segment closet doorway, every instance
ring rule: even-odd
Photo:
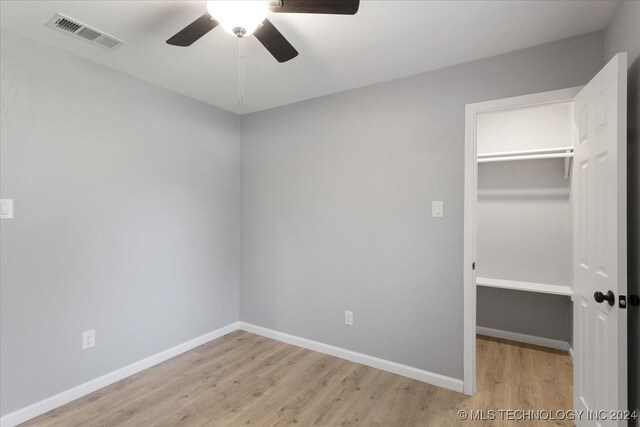
[[[573,410],[627,410],[626,316],[626,53],[617,54],[586,86],[466,105],[464,319],[464,393],[471,395],[475,392],[476,368],[476,333],[567,351],[573,358],[574,405]],[[577,425],[596,425],[597,420],[584,420]],[[607,425],[619,424],[608,419]]]

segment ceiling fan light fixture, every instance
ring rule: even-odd
[[[269,8],[269,0],[212,0],[207,2],[207,11],[220,25],[225,31],[238,37],[248,36],[254,32],[266,18]]]

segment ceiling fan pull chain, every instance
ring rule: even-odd
[[[239,89],[238,104],[239,108],[244,109],[244,48],[243,43],[244,37],[238,38],[239,42]]]

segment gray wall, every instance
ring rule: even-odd
[[[572,285],[572,230],[570,192],[570,180],[564,178],[564,159],[549,159],[512,162],[480,163],[478,168],[477,237],[477,275],[483,277],[544,283],[559,285]]]
[[[572,303],[569,297],[563,296],[485,287],[477,287],[477,322],[478,326],[563,341],[568,343],[572,343]]]
[[[640,295],[640,23],[640,1],[621,1],[608,25],[605,34],[605,54],[607,61],[618,52],[627,52],[629,68],[628,77],[628,229],[628,293]],[[629,340],[629,398],[630,408],[640,409],[640,345],[640,306],[628,310]]]
[[[243,116],[241,122],[241,320],[457,378],[462,378],[462,358],[464,105],[470,103],[586,84],[603,65],[603,32],[598,32],[386,83]],[[445,218],[431,218],[431,200],[444,200]],[[354,327],[343,325],[343,310],[354,310]]]
[[[238,320],[239,217],[238,213],[239,117],[46,46],[3,32],[1,36],[1,197],[16,199],[16,219],[1,221],[1,414],[5,414]],[[97,347],[81,351],[81,332],[92,329],[97,330]]]
[[[478,172],[477,236],[477,276],[482,277],[563,285],[570,285],[572,281],[572,231],[570,193],[570,180],[564,179],[564,159],[551,159],[513,162],[479,163]],[[571,302],[569,297],[478,287],[477,324],[486,327],[571,342]]]

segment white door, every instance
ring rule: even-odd
[[[574,224],[574,406],[575,410],[594,411],[590,416],[584,415],[582,420],[576,421],[577,425],[594,426],[626,425],[626,422],[612,420],[610,410],[627,410],[627,310],[620,307],[619,295],[626,296],[627,285],[626,230],[626,90],[627,61],[625,53],[619,53],[575,96],[574,113],[578,136],[574,150],[574,164],[572,189]],[[611,290],[612,298],[607,295]]]

